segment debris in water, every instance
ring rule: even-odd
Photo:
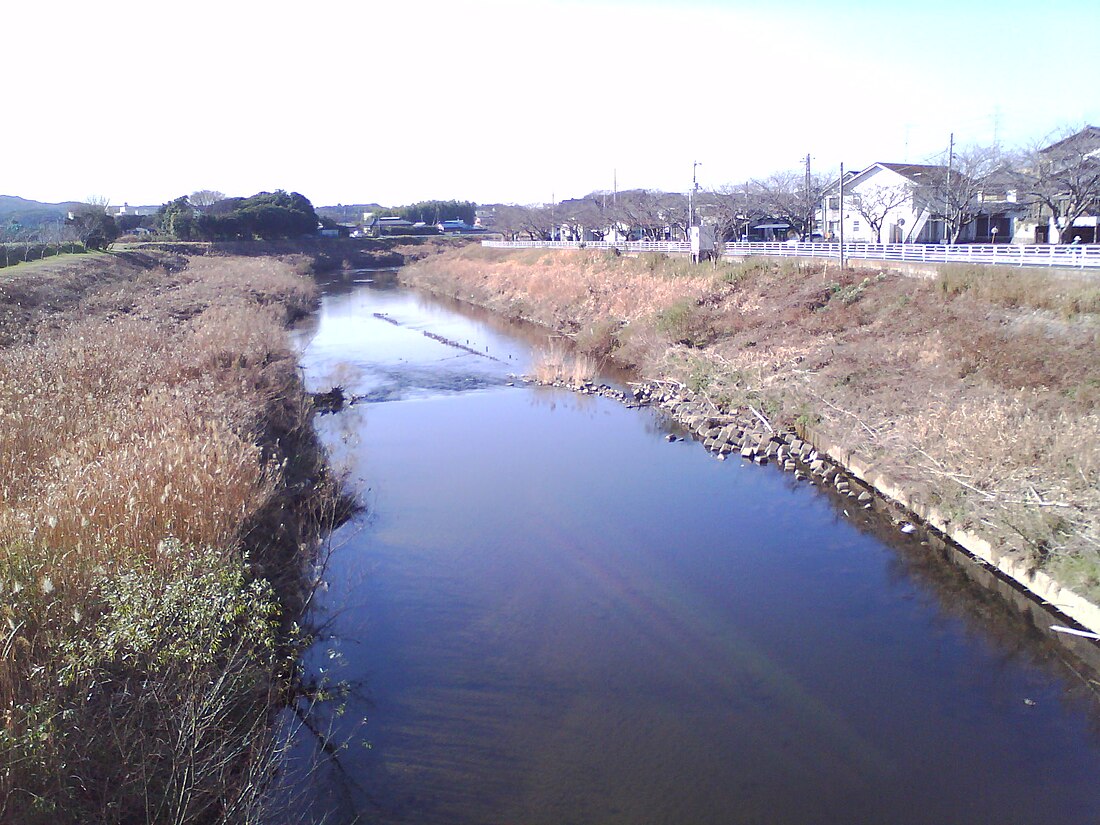
[[[1025,705],[1030,706],[1035,706],[1036,702],[1032,699],[1028,698],[1023,699]]]
[[[1057,632],[1079,636],[1095,640],[1100,640],[1100,634],[1057,625],[1052,625],[1050,629]]]

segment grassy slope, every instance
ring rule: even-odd
[[[784,422],[801,424],[865,456],[954,523],[990,537],[998,547],[1026,552],[1037,566],[1096,599],[1100,596],[1100,360],[1100,283],[1023,270],[949,267],[935,280],[874,271],[846,271],[789,260],[695,265],[658,256],[629,258],[596,251],[494,250],[470,247],[406,267],[405,280],[570,333],[584,350],[636,365],[645,377],[680,380],[726,408],[751,403]]]

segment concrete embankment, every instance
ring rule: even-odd
[[[903,521],[921,522],[1094,632],[1100,632],[1100,477],[1100,365],[1086,355],[1100,343],[1100,294],[1090,281],[1051,277],[1045,273],[951,267],[931,278],[912,278],[885,271],[850,271],[792,260],[694,265],[653,255],[629,258],[596,252],[506,251],[471,248],[420,261],[399,274],[409,283],[538,323],[569,337],[585,352],[632,366],[659,391],[660,403],[716,453],[773,463],[865,506],[870,499],[895,502]]]

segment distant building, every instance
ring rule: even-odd
[[[927,186],[947,169],[943,166],[877,162],[860,171],[846,173],[844,183],[844,211],[840,211],[840,180],[835,182],[826,190],[816,224],[822,228],[825,240],[839,240],[842,221],[845,242],[868,243],[939,243],[946,236],[942,220],[933,220],[931,211],[923,196]],[[860,200],[881,219],[880,232],[876,231],[859,206]]]
[[[117,217],[127,215],[144,217],[156,214],[159,208],[158,206],[130,206],[127,202],[120,206],[108,206],[106,211],[110,216]]]
[[[445,220],[435,225],[443,234],[450,234],[468,232],[475,228],[461,220]]]

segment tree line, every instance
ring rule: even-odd
[[[287,239],[316,234],[319,221],[311,202],[298,192],[288,193],[282,190],[258,193],[250,197],[213,197],[221,194],[202,190],[190,196],[182,196],[161,207],[156,216],[156,222],[161,234],[180,240],[224,241],[229,240],[266,240]]]
[[[227,197],[213,190],[200,190],[162,205],[153,216],[110,215],[107,200],[94,198],[73,208],[64,223],[64,229],[55,241],[78,240],[90,249],[102,249],[122,235],[144,229],[162,237],[183,241],[273,240],[315,235],[320,222],[310,201],[298,192],[261,192],[249,197]]]

